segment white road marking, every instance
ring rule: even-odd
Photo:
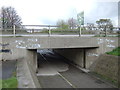
[[[71,87],[76,88],[76,86],[74,85],[62,75],[58,72],[58,75],[62,77]]]

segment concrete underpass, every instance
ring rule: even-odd
[[[6,42],[10,44],[5,48],[10,50],[12,52],[10,53],[5,53],[2,55],[2,59],[7,60],[17,60],[18,64],[17,66],[18,68],[18,72],[17,70],[19,84],[18,87],[28,88],[108,88],[113,87],[113,86],[92,76],[88,73],[83,72],[83,70],[89,69],[92,65],[97,59],[100,55],[105,53],[106,52],[111,51],[116,47],[118,47],[118,38],[116,37],[45,37],[39,36],[41,37],[11,37],[13,38],[7,37],[3,38],[2,41],[3,45]],[[51,50],[49,52],[48,48],[49,49]],[[38,53],[40,50],[40,54]]]
[[[71,49],[49,49],[51,50],[45,49],[39,49],[41,50],[37,50],[38,55],[37,53],[38,62],[37,60],[38,69],[37,76],[40,84],[42,88],[112,88],[113,86],[105,82],[100,80],[93,76],[88,73],[87,73],[76,67],[78,65],[76,65],[73,60],[72,62],[68,60],[68,59],[57,53],[55,53],[62,50],[63,51],[69,50],[70,51],[75,51]],[[80,57],[78,61],[79,63],[79,67],[81,64],[81,68],[86,68],[86,61],[83,60],[86,59],[84,53],[85,55],[85,50],[86,49],[77,49],[80,53],[80,50],[82,55],[78,55],[81,56],[81,60]],[[69,52],[65,54],[69,54]],[[71,64],[74,63],[74,65]],[[82,61],[79,61],[80,60]]]

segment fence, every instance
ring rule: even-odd
[[[26,34],[28,35],[32,34],[39,35],[49,35],[47,36],[56,35],[80,35],[78,36],[89,34],[89,35],[102,36],[106,36],[111,34],[113,35],[117,35],[119,32],[118,28],[116,28],[116,30],[112,30],[112,31],[108,28],[105,30],[101,30],[96,27],[93,28],[93,30],[91,30],[87,27],[83,26],[79,27],[81,26],[77,26],[72,29],[70,28],[72,27],[70,27],[66,29],[62,29],[62,27],[54,25],[23,25],[19,28],[17,28],[14,24],[13,28],[10,29],[8,28],[1,30],[0,30],[3,35],[6,34],[8,35],[11,34],[15,36],[19,34],[22,35]]]

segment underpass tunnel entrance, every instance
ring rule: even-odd
[[[87,88],[104,87],[103,83],[96,83],[99,81],[94,78],[90,76],[89,75],[89,74],[84,72],[83,70],[87,71],[86,72],[90,70],[86,70],[91,64],[93,61],[94,60],[95,62],[95,52],[97,52],[97,49],[95,48],[78,48],[74,49],[70,48],[71,49],[67,49],[63,48],[65,49],[41,49],[37,50],[38,70],[37,77],[40,84],[42,88],[83,88],[81,87]],[[78,68],[75,66],[78,66],[82,68]],[[90,84],[85,84],[88,83]],[[72,65],[73,64],[75,65]]]
[[[81,68],[89,69],[90,67],[93,63],[98,57],[99,56],[97,47],[87,47],[83,48],[75,48],[61,49],[54,49],[53,51],[59,54],[67,59],[68,63],[70,62],[75,65],[76,65]]]
[[[38,75],[41,75],[39,76],[44,75],[46,76],[47,75],[55,75],[59,73],[60,72],[62,72],[68,70],[69,65],[65,62],[65,58],[60,55],[56,53],[55,53],[53,49],[39,49],[41,50],[37,50],[37,56],[38,60],[37,58],[38,62],[37,60],[38,64]]]
[[[78,48],[74,49],[70,48],[72,49],[38,49],[37,52],[37,60],[38,70],[38,74],[42,75],[45,74],[47,75],[48,74],[56,73],[68,70],[69,69],[69,65],[72,64],[86,69],[87,68],[91,65],[94,60],[93,59],[95,58],[88,57],[90,51],[91,52],[95,52],[96,50],[97,49],[85,48]]]

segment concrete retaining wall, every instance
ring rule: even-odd
[[[34,87],[31,87],[31,88],[40,88],[40,85],[37,76],[36,76],[36,71],[37,71],[37,50],[26,50],[26,59],[25,59],[27,63],[28,66],[28,71],[30,71],[30,74],[33,82],[32,83],[34,84]],[[30,88],[30,87],[29,88]]]
[[[97,59],[100,55],[105,53],[106,52],[112,51],[113,49],[119,46],[118,43],[118,37],[95,37],[91,39],[91,42],[96,42],[99,46],[99,48],[89,47],[78,48],[74,49],[76,48],[72,49],[55,49],[55,51],[68,59],[72,61],[76,64],[80,66],[80,67],[84,67],[83,62],[84,62],[84,58],[85,60],[86,68],[90,69],[89,68]],[[85,42],[87,46],[87,41],[85,41]]]
[[[36,75],[36,68],[37,54],[36,50],[31,50],[33,51],[29,50],[24,50],[21,52],[24,52],[24,57],[22,59],[18,59],[18,65],[16,66],[18,66],[17,70],[17,74],[19,83],[19,88],[40,88],[40,85]]]
[[[83,67],[83,55],[84,57],[83,49],[55,49],[54,51],[59,54],[63,56],[72,62],[73,62],[78,65],[82,67]]]
[[[97,49],[96,48],[88,49],[84,49],[86,48],[82,49],[55,49],[54,51],[63,56],[77,65],[83,68],[89,68],[94,61],[99,57],[93,54],[97,52]]]
[[[94,62],[90,68],[91,71],[94,72],[95,72],[103,76],[112,79],[110,80],[114,80],[118,81],[118,56],[109,55],[105,54],[101,54],[103,55],[100,55],[98,59]]]

